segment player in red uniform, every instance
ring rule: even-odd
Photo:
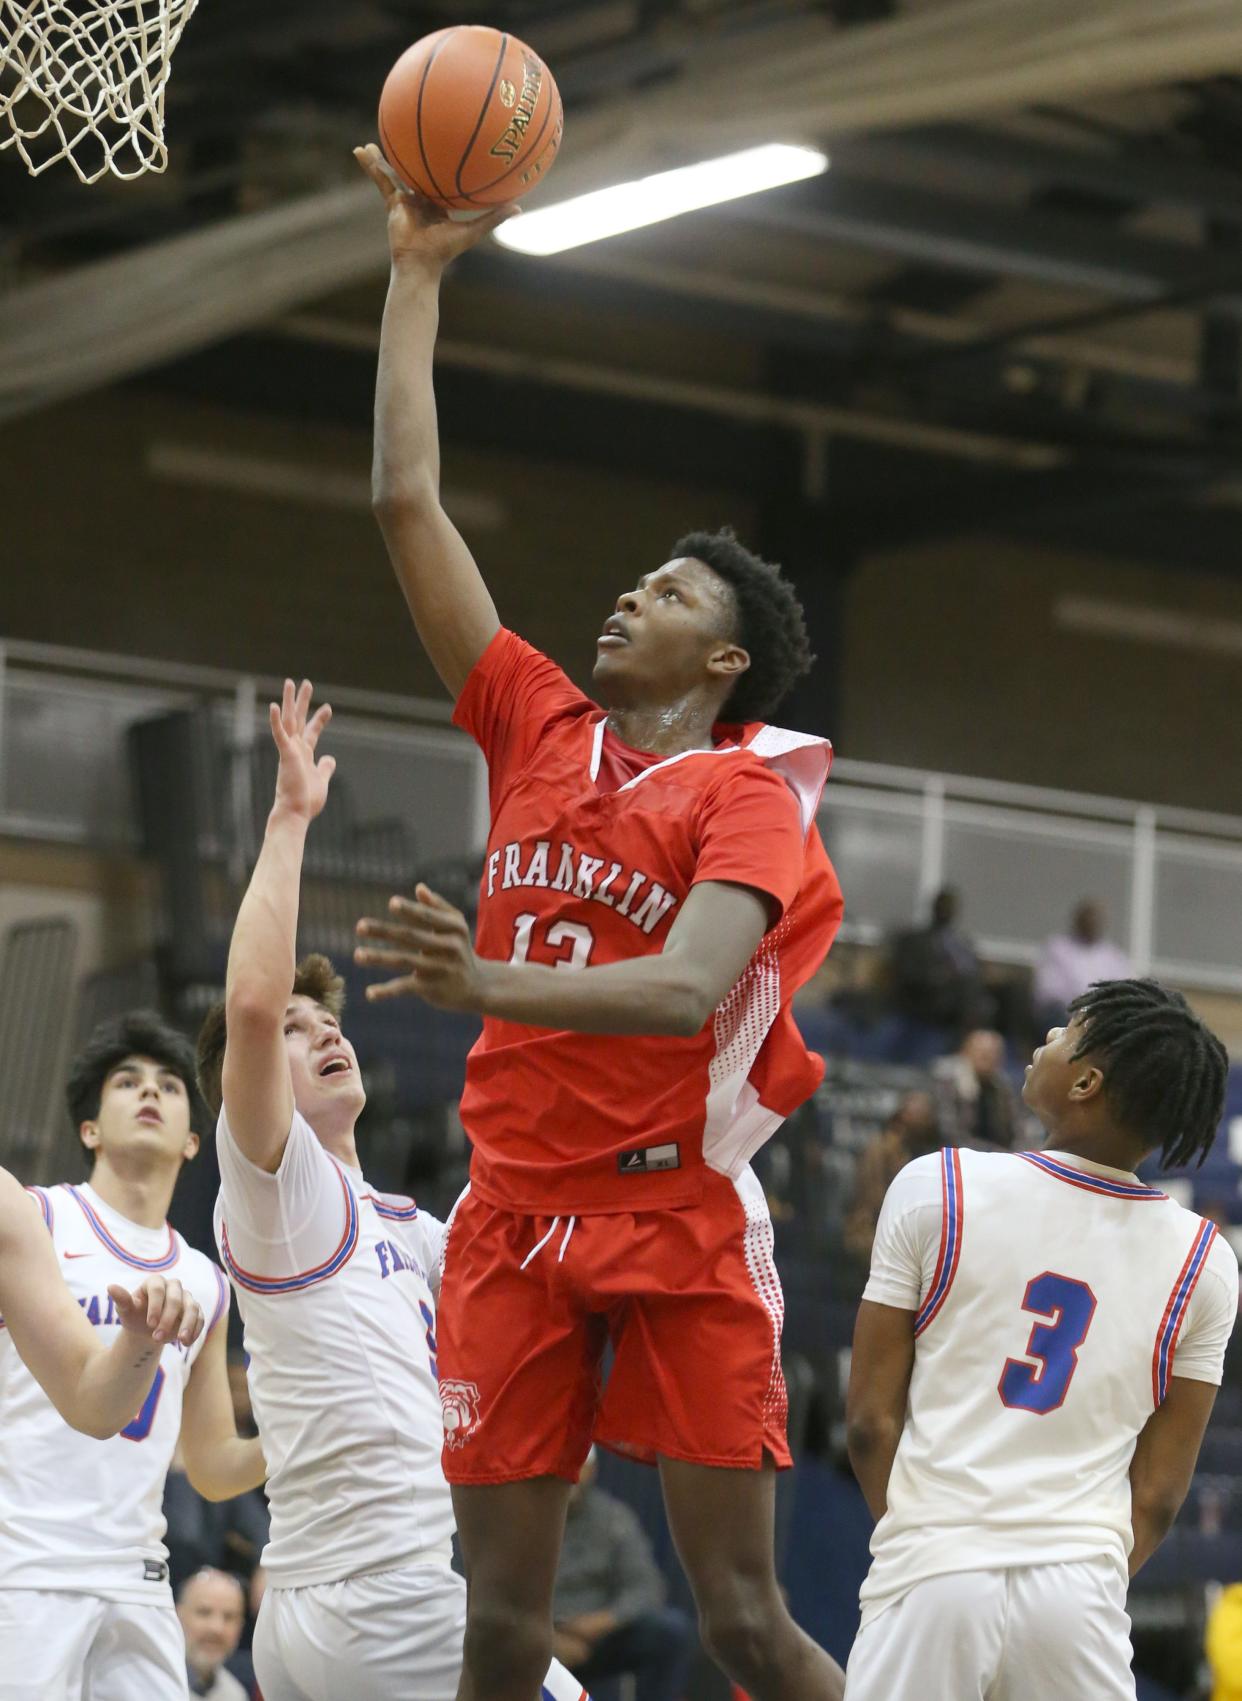
[[[397,189],[374,148],[358,156],[387,200],[393,271],[380,353],[375,446],[376,511],[421,640],[488,761],[492,819],[475,948],[463,915],[424,887],[382,921],[361,922],[360,961],[397,972],[374,996],[415,992],[440,1007],[481,1011],[485,1030],[471,1057],[460,1111],[475,1148],[470,1185],[449,1228],[438,1335],[446,1455],[470,1586],[462,1701],[522,1701],[548,1664],[553,1586],[567,1496],[592,1439],[659,1465],[672,1531],[696,1597],[706,1646],[757,1701],[827,1701],[841,1694],[840,1669],[795,1626],[781,1600],[773,1564],[773,1466],[789,1464],[780,1360],[781,1295],[764,1195],[746,1161],[821,1078],[790,1017],[790,997],[822,961],[841,917],[841,894],[813,824],[831,753],[825,742],[760,722],[811,662],[800,608],[786,583],[726,533],[691,535],[619,602],[600,639],[593,682],[607,711],[581,693],[553,663],[503,627],[474,561],[441,508],[432,367],[440,272],[501,215],[462,227]],[[601,1397],[598,1367],[608,1340],[616,1359]]]

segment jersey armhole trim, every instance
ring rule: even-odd
[[[50,1234],[54,1232],[54,1211],[49,1194],[42,1187],[32,1185],[27,1187],[26,1191],[34,1197],[40,1208],[46,1226]]]
[[[961,1255],[964,1221],[964,1203],[959,1150],[953,1146],[941,1149],[942,1216],[940,1244],[937,1262],[927,1297],[915,1318],[914,1333],[916,1337],[924,1331],[941,1310],[954,1280]]]
[[[1215,1224],[1202,1218],[1196,1235],[1168,1299],[1157,1335],[1152,1364],[1152,1380],[1153,1402],[1156,1407],[1162,1405],[1167,1395],[1177,1342],[1195,1288],[1205,1266],[1213,1242],[1218,1232]]]
[[[217,1286],[217,1301],[210,1320],[204,1332],[204,1339],[210,1335],[228,1309],[229,1292],[226,1278],[218,1266],[212,1262],[211,1267]]]
[[[220,1249],[227,1270],[236,1283],[251,1292],[269,1295],[301,1290],[329,1279],[349,1260],[357,1246],[359,1230],[358,1210],[354,1194],[345,1176],[338,1167],[338,1175],[344,1196],[346,1219],[342,1238],[329,1258],[310,1270],[283,1277],[267,1277],[245,1270],[233,1257],[229,1243],[226,1222],[222,1215],[220,1223]]]
[[[359,1196],[360,1200],[370,1201],[377,1214],[383,1218],[396,1221],[407,1222],[415,1220],[420,1215],[416,1202],[411,1198],[405,1206],[399,1206],[393,1202],[393,1195],[386,1199],[369,1192]]]

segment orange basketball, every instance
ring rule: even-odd
[[[407,184],[446,209],[480,209],[519,198],[548,173],[559,147],[563,128],[562,102],[555,81],[542,59],[516,37],[486,26],[462,25],[441,29],[415,43],[399,58],[386,79],[379,105],[379,136],[388,161]]]

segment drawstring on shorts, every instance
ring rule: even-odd
[[[561,1222],[560,1215],[554,1218],[548,1231],[535,1245],[520,1265],[520,1270],[524,1271],[554,1235]],[[562,1263],[576,1224],[576,1216],[571,1216],[561,1243],[557,1261]]]

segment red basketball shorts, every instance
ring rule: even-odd
[[[445,1425],[444,1468],[450,1483],[500,1483],[548,1474],[575,1480],[592,1440],[650,1464],[660,1456],[717,1467],[760,1468],[765,1451],[782,1467],[791,1463],[785,1432],[787,1401],[779,1355],[784,1300],[773,1258],[773,1230],[762,1188],[749,1168],[736,1181],[709,1169],[701,1202],[681,1209],[554,1218],[525,1215],[490,1206],[467,1190],[450,1219],[437,1323],[438,1364]],[[609,1342],[614,1360],[605,1385],[601,1374]]]

